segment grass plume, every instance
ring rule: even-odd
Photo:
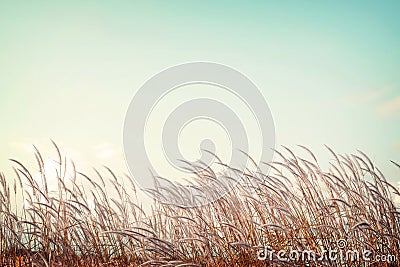
[[[373,266],[399,266],[397,262],[340,262],[327,259],[316,262],[284,262],[275,257],[270,261],[259,261],[257,254],[261,246],[268,246],[276,251],[283,250],[312,250],[320,253],[345,237],[348,247],[366,247],[376,255],[391,255],[400,260],[400,213],[393,201],[394,194],[400,196],[399,190],[389,183],[381,172],[365,154],[360,152],[354,155],[338,155],[327,147],[334,159],[327,171],[321,169],[316,158],[308,148],[302,147],[307,155],[307,159],[297,156],[288,147],[276,152],[280,159],[270,164],[271,172],[267,174],[254,171],[247,171],[238,186],[224,197],[209,205],[192,208],[183,208],[154,202],[151,213],[146,214],[137,199],[135,183],[130,176],[120,178],[107,168],[103,171],[95,171],[96,176],[90,177],[76,170],[73,163],[68,165],[57,146],[57,188],[50,190],[43,159],[39,151],[35,152],[40,178],[36,177],[20,162],[13,160],[15,173],[14,184],[9,184],[4,175],[0,173],[0,266],[207,266],[305,266]],[[211,169],[196,174],[199,180],[203,182],[215,178]],[[12,205],[20,197],[24,204],[20,210]],[[260,187],[254,188],[254,180],[261,181]],[[80,185],[79,180],[85,180],[85,186]]]

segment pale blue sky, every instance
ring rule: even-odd
[[[233,67],[250,77],[265,95],[275,118],[277,143],[292,147],[297,144],[309,146],[324,159],[330,158],[323,148],[324,143],[342,153],[353,153],[358,149],[365,151],[384,171],[393,182],[400,181],[400,172],[389,164],[389,160],[400,161],[400,22],[398,14],[400,7],[399,2],[349,1],[262,1],[235,3],[231,1],[180,1],[110,1],[106,2],[84,1],[70,1],[62,3],[53,1],[0,1],[0,12],[0,169],[9,173],[10,163],[6,160],[11,157],[34,163],[28,144],[36,144],[45,151],[50,147],[49,137],[53,139],[74,159],[79,167],[109,165],[119,173],[127,172],[122,156],[122,129],[125,112],[136,90],[150,77],[169,66],[191,61],[213,61]]]

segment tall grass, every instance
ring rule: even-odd
[[[183,208],[154,202],[151,213],[146,214],[137,200],[135,184],[130,177],[118,177],[108,168],[92,177],[76,171],[73,164],[69,167],[56,146],[58,152],[57,191],[49,190],[49,183],[42,156],[37,149],[35,155],[41,179],[37,179],[23,164],[15,160],[15,183],[7,183],[5,176],[0,173],[0,266],[231,266],[296,266],[318,266],[370,266],[375,262],[342,262],[326,259],[316,262],[293,261],[285,262],[274,256],[271,261],[260,261],[256,256],[264,245],[274,250],[312,250],[318,253],[337,245],[337,240],[346,240],[348,248],[366,248],[376,255],[392,255],[400,260],[400,213],[393,203],[393,195],[400,195],[368,157],[360,151],[357,155],[338,155],[328,148],[334,159],[327,171],[321,169],[315,156],[307,148],[303,147],[308,159],[303,159],[286,148],[277,153],[280,157],[279,161],[270,163],[271,172],[267,174],[248,170],[237,187],[223,198],[209,205],[192,208]],[[214,179],[212,169],[197,174],[199,179]],[[380,262],[375,266],[399,266],[397,262]],[[25,205],[19,209],[12,204],[20,198]],[[255,180],[259,186],[254,188]],[[85,186],[80,183],[83,178]]]

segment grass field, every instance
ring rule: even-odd
[[[242,182],[232,191],[223,198],[207,206],[191,208],[184,208],[154,203],[151,212],[144,212],[137,199],[135,184],[130,177],[118,177],[108,168],[91,178],[69,166],[58,150],[57,187],[50,190],[42,155],[36,150],[36,156],[40,177],[39,181],[21,162],[15,161],[15,183],[7,183],[4,175],[0,175],[0,266],[212,266],[286,266],[399,266],[400,252],[400,211],[394,206],[393,196],[400,195],[398,190],[388,182],[384,176],[365,154],[359,152],[355,155],[337,155],[328,148],[334,159],[327,170],[321,169],[315,156],[307,148],[303,147],[306,160],[284,148],[278,153],[281,159],[271,164],[271,172],[267,174],[249,171],[242,176]],[[333,260],[327,257],[314,261],[302,259],[283,261],[276,253],[264,260],[257,258],[270,251],[298,251],[311,250],[321,257],[328,249],[345,250],[357,250],[366,249],[371,252],[370,258]],[[209,168],[198,175],[199,179],[216,179],[215,175]],[[15,208],[16,199],[21,199],[24,204],[22,208]],[[382,261],[382,257],[392,255],[391,261]],[[262,184],[257,188],[253,188],[254,180]],[[83,179],[87,185],[83,187],[78,181]],[[72,177],[66,178],[66,173],[72,173]]]

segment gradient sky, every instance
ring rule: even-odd
[[[260,1],[236,3],[228,1],[98,1],[0,1],[0,170],[9,174],[11,164],[7,159],[14,158],[35,166],[30,144],[35,144],[52,158],[50,138],[56,141],[67,155],[76,161],[78,168],[86,169],[90,166],[108,165],[118,173],[127,172],[122,153],[122,133],[124,116],[131,99],[140,86],[153,75],[170,66],[191,61],[213,61],[230,66],[242,72],[258,85],[268,102],[275,118],[277,145],[283,144],[292,147],[298,144],[309,146],[324,160],[332,159],[322,144],[327,144],[340,153],[355,153],[357,149],[363,150],[378,164],[391,181],[400,183],[400,173],[388,160],[400,161],[400,36],[399,1],[355,1]]]

